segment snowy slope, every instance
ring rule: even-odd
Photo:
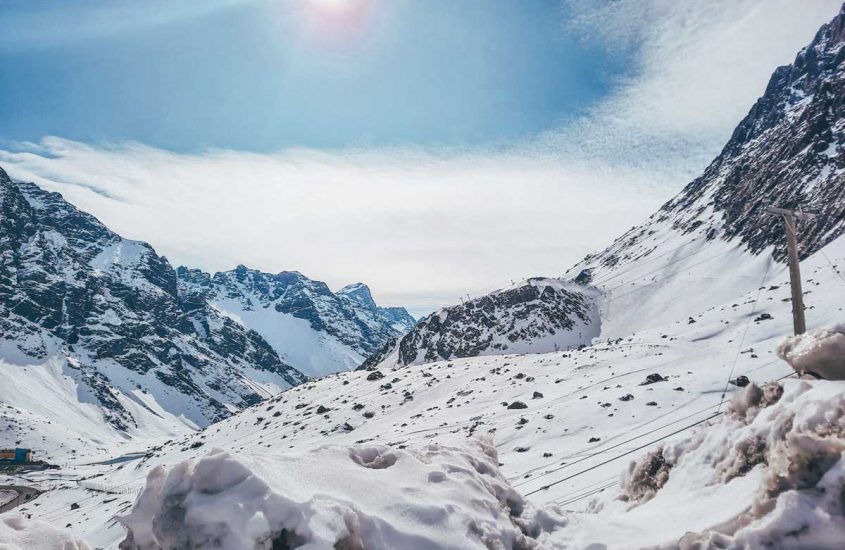
[[[845,232],[845,11],[841,11],[797,56],[793,64],[776,69],[764,93],[736,129],[721,153],[703,173],[644,223],[629,230],[604,251],[591,255],[566,273],[565,278],[581,275],[602,291],[603,336],[614,337],[688,316],[758,286],[767,269],[774,273],[783,273],[785,238],[782,220],[765,212],[767,206],[799,207],[819,214],[814,220],[800,223],[798,228],[802,259],[817,251]]]
[[[415,322],[404,308],[382,308],[376,305],[368,287],[362,283],[346,286],[334,294],[324,282],[312,280],[297,272],[265,273],[239,266],[233,270],[210,275],[198,270],[181,267],[177,269],[180,295],[187,301],[207,302],[228,317],[259,333],[273,348],[284,361],[307,375],[319,376],[356,368],[370,355],[389,341],[403,335]]]
[[[786,278],[778,274],[768,279],[762,292],[755,290],[695,316],[694,323],[676,322],[580,350],[539,354],[475,357],[383,370],[342,373],[309,382],[199,432],[154,447],[144,456],[113,465],[71,465],[63,472],[71,478],[91,478],[87,481],[46,482],[59,487],[39,497],[40,507],[28,506],[26,511],[85,536],[93,545],[112,547],[126,535],[122,527],[103,520],[127,510],[153,467],[199,458],[218,446],[231,452],[270,486],[267,491],[308,503],[314,493],[301,489],[282,472],[295,462],[296,479],[322,479],[326,460],[353,452],[339,449],[384,446],[419,457],[431,443],[465,451],[470,436],[493,437],[503,478],[534,508],[549,511],[555,502],[566,521],[537,540],[547,547],[585,547],[587,542],[602,542],[613,548],[637,548],[652,544],[675,543],[687,530],[701,532],[713,528],[728,532],[722,521],[744,511],[753,503],[765,471],[755,470],[722,487],[711,483],[706,470],[678,486],[669,484],[666,498],[637,513],[612,499],[629,491],[621,481],[630,461],[637,461],[661,445],[682,441],[694,433],[708,434],[707,419],[727,409],[727,402],[741,389],[726,382],[741,375],[759,383],[789,375],[793,370],[773,353],[780,339],[792,330]],[[804,263],[808,286],[808,322],[812,328],[841,322],[845,300],[845,281],[826,260],[845,267],[845,239],[840,239]],[[394,520],[374,498],[378,493],[351,483],[326,492],[326,507],[338,499],[357,513]],[[405,478],[410,495],[425,495],[429,487],[399,471],[387,471],[385,479]],[[704,501],[690,513],[685,490],[733,504],[708,507]],[[740,432],[732,426],[712,436],[711,441]],[[434,520],[419,512],[420,530]],[[621,526],[618,532],[599,527],[609,523]],[[407,495],[409,511],[419,502]],[[648,383],[653,373],[667,380]],[[333,523],[335,535],[344,528]],[[511,525],[509,516],[499,528]]]
[[[114,430],[134,434],[144,425],[166,425],[165,431],[171,431],[174,417],[185,427],[203,426],[304,380],[303,375],[285,363],[258,334],[229,319],[204,302],[187,303],[178,297],[176,274],[165,258],[158,256],[148,244],[121,238],[88,214],[78,211],[58,194],[45,192],[33,184],[12,182],[0,168],[0,355],[5,403],[30,408],[27,392],[57,396],[75,395],[77,403],[93,405]],[[11,384],[26,380],[34,384],[10,392]],[[45,389],[41,383],[66,386],[59,392]],[[39,378],[29,378],[28,371],[43,371]]]

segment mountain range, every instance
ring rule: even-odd
[[[157,425],[152,431],[169,433],[179,424],[195,427],[207,425],[315,376],[356,368],[366,356],[407,329],[414,321],[403,308],[378,308],[365,284],[351,285],[334,294],[322,283],[292,272],[270,275],[241,267],[212,277],[195,269],[174,268],[147,243],[122,238],[88,214],[78,210],[56,193],[47,192],[30,183],[15,182],[0,168],[0,358],[9,365],[1,369],[3,378],[18,379],[26,366],[48,365],[55,377],[72,379],[77,400],[97,406],[112,427],[124,433],[137,433],[141,426]]]
[[[834,327],[842,322],[845,252],[845,5],[790,65],[776,69],[767,87],[707,170],[642,223],[557,277],[538,277],[435,312],[413,325],[403,310],[378,307],[364,284],[334,291],[295,272],[264,273],[243,267],[213,275],[189,268],[174,269],[147,244],[124,240],[57,196],[0,174],[0,400],[1,444],[34,447],[47,459],[65,464],[61,478],[50,472],[26,478],[46,492],[18,510],[70,530],[99,547],[144,548],[185,547],[289,548],[303,546],[346,548],[839,548],[845,534],[841,495],[845,493],[843,381],[798,379],[776,351],[793,327],[782,221],[764,212],[767,206],[802,208],[817,215],[798,226],[809,328]],[[310,379],[302,373],[333,369],[336,374]],[[100,432],[101,407],[113,428]],[[184,425],[216,422],[201,430],[187,430]],[[359,370],[343,372],[369,353]],[[828,332],[840,339],[842,326]]]

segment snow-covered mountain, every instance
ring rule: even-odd
[[[283,360],[307,375],[319,376],[357,368],[365,359],[390,341],[404,334],[414,323],[414,319],[402,307],[384,308],[377,306],[368,287],[361,283],[346,286],[334,294],[324,282],[312,280],[297,272],[265,273],[241,265],[233,270],[211,274],[183,267],[177,268],[179,293],[186,302],[209,303],[222,314],[258,332],[273,348]]]
[[[482,355],[556,351],[573,348],[600,335],[601,327],[594,291],[577,283],[545,278],[532,278],[508,288],[437,311],[424,318],[402,338],[391,342],[370,358],[361,367],[371,370],[384,361],[401,365],[424,363],[445,359],[471,357]]]
[[[250,548],[258,537],[324,546],[359,537],[364,547],[485,548],[494,540],[506,548],[677,548],[680,540],[748,541],[737,548],[756,548],[754,541],[775,538],[785,547],[838,549],[845,526],[837,496],[842,492],[843,438],[842,382],[782,380],[783,392],[777,404],[727,382],[743,376],[759,386],[794,372],[774,354],[778,343],[791,329],[788,276],[782,273],[757,296],[757,288],[695,317],[695,322],[672,323],[576,350],[534,354],[485,356],[413,364],[394,370],[344,372],[307,382],[199,432],[156,443],[145,451],[97,465],[86,447],[63,471],[66,481],[52,481],[53,473],[27,476],[34,484],[51,489],[20,511],[69,529],[98,547],[115,548],[128,534],[112,517],[126,517],[141,549],[155,541],[191,540],[207,535]],[[821,326],[841,322],[845,283],[819,253],[805,260],[810,324]],[[844,236],[824,249],[835,264],[845,265]],[[183,504],[191,509],[191,514],[173,514]],[[125,444],[114,449],[115,458],[127,450]]]
[[[142,452],[110,433],[71,431],[78,419],[47,421],[13,405],[0,409],[0,419],[20,442],[69,461],[58,480],[53,472],[30,474],[22,479],[46,491],[19,512],[67,529],[98,547],[139,550],[214,545],[227,548],[554,548],[805,548],[839,550],[845,537],[845,407],[842,381],[800,380],[775,351],[792,330],[789,279],[783,265],[779,220],[763,217],[761,207],[801,197],[824,215],[800,229],[809,328],[841,325],[845,292],[845,239],[842,216],[843,138],[842,134],[843,10],[777,79],[708,171],[642,225],[570,270],[565,279],[536,279],[429,317],[409,333],[409,364],[399,362],[402,338],[367,369],[310,380],[195,433],[156,441]],[[841,327],[833,349],[804,349],[829,361],[841,353]],[[205,304],[204,291],[185,291],[183,301]],[[111,445],[109,460],[89,441]],[[341,293],[357,303],[364,297],[355,288]],[[581,343],[574,338],[576,331],[597,331]],[[550,343],[578,348],[555,352]],[[0,475],[0,484],[25,482]]]
[[[51,403],[51,399],[95,405],[113,428],[129,434],[143,432],[141,425],[162,423],[166,432],[175,425],[204,426],[305,380],[302,374],[284,362],[259,334],[242,326],[201,300],[186,301],[178,295],[176,271],[146,243],[123,239],[89,215],[76,209],[58,194],[46,192],[31,183],[14,182],[0,168],[0,360],[0,385],[9,390],[2,395],[5,403]],[[56,384],[36,384],[37,379],[52,379]]]
[[[383,349],[365,363],[370,369],[381,363],[392,365],[474,355],[546,351],[589,344],[593,337],[616,338],[670,322],[683,321],[762,285],[785,271],[785,239],[782,219],[764,212],[767,206],[798,207],[818,214],[814,220],[798,224],[802,259],[806,258],[845,232],[845,12],[840,12],[797,56],[793,64],[776,68],[764,93],[739,124],[725,147],[705,171],[646,221],[628,231],[606,249],[590,255],[566,272],[557,284],[570,288],[561,309],[529,307],[535,296],[508,289],[436,312],[418,325],[391,350]],[[571,317],[572,326],[548,321],[572,315],[571,304],[581,304],[582,311],[597,310],[598,314]],[[513,326],[533,326],[533,330],[521,332]],[[514,300],[501,301],[501,295],[514,296]]]
[[[783,220],[764,211],[769,206],[799,208],[817,213],[816,219],[799,222],[798,233],[801,258],[806,258],[845,232],[845,9],[820,29],[811,44],[800,51],[793,64],[776,68],[764,93],[738,125],[724,149],[700,176],[644,223],[629,230],[605,250],[587,257],[564,276],[581,276],[602,291],[603,334],[610,337],[684,318],[762,285],[767,276],[783,271],[785,240]]]

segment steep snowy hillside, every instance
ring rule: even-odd
[[[686,317],[747,290],[756,288],[767,269],[780,273],[783,269],[785,238],[782,220],[765,212],[767,206],[799,207],[819,214],[814,220],[799,223],[798,236],[802,259],[817,251],[845,231],[845,6],[838,16],[820,29],[812,43],[798,54],[793,64],[776,69],[763,95],[740,123],[721,153],[703,173],[643,224],[631,229],[604,251],[590,256],[566,273],[565,277],[581,276],[602,290],[603,335],[612,337]]]
[[[594,299],[596,293],[578,283],[566,283],[557,279],[533,278],[513,286],[458,305],[442,309],[421,320],[410,332],[400,339],[389,343],[363,365],[364,369],[374,369],[379,363],[404,365],[431,362],[436,360],[508,353],[543,352],[571,349],[600,335],[601,325]]]
[[[302,374],[283,362],[258,333],[247,329],[200,300],[187,303],[178,297],[176,274],[165,258],[158,256],[148,244],[121,238],[89,215],[77,210],[58,194],[45,192],[32,184],[14,182],[0,168],[0,385],[5,403],[37,412],[27,394],[34,391],[45,407],[52,402],[91,404],[115,430],[138,435],[142,426],[153,424],[203,426],[305,380]],[[45,387],[36,380],[50,381]]]
[[[685,320],[574,351],[455,359],[388,370],[341,373],[305,383],[198,433],[178,438],[108,464],[90,465],[86,455],[63,470],[64,480],[57,481],[52,474],[25,476],[49,491],[20,510],[82,535],[94,546],[113,548],[126,536],[125,529],[107,519],[127,513],[146,482],[150,491],[126,523],[140,530],[156,514],[175,503],[208,504],[190,514],[194,534],[215,517],[222,518],[218,535],[266,536],[282,525],[307,540],[336,540],[347,534],[359,534],[364,542],[381,533],[397,541],[416,535],[424,541],[440,528],[446,541],[475,521],[482,526],[467,547],[483,546],[483,533],[501,533],[505,548],[582,548],[597,542],[612,548],[675,547],[688,531],[702,540],[732,537],[743,540],[769,532],[803,536],[802,522],[816,517],[835,533],[843,525],[813,486],[836,487],[840,470],[828,460],[841,441],[841,388],[784,379],[783,405],[757,417],[744,412],[719,423],[734,396],[747,390],[727,381],[744,384],[742,376],[758,384],[792,375],[792,369],[774,354],[778,343],[792,329],[787,278],[772,275],[762,290],[753,291]],[[845,267],[845,239],[841,238],[805,261],[809,326],[837,325],[845,314],[845,278],[827,260]],[[761,483],[803,456],[783,450],[824,449],[823,482],[810,477],[805,485],[787,483],[770,495],[760,491]],[[828,438],[833,447],[750,445],[756,437],[793,442]],[[489,468],[490,456],[470,442],[476,435],[493,439],[500,471]],[[792,424],[793,436],[781,438],[791,413],[804,420]],[[654,486],[636,481],[653,463]],[[646,459],[662,448],[666,467]],[[781,457],[766,464],[756,461],[756,449],[766,457]],[[801,515],[781,514],[806,502]],[[527,544],[518,547],[516,528]],[[482,511],[468,502],[486,502]],[[226,511],[223,516],[209,516],[216,509]]]
[[[405,333],[415,322],[404,308],[382,308],[377,306],[367,286],[359,283],[345,287],[336,293],[332,292],[325,283],[309,279],[298,272],[282,272],[275,275],[249,269],[242,265],[231,271],[216,273],[212,276],[199,270],[178,267],[179,293],[185,302],[209,303],[224,315],[261,334],[283,360],[307,375],[318,376],[356,368],[371,354],[379,349],[387,342]]]

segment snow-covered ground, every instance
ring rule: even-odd
[[[445,524],[413,508],[437,489],[419,481],[436,463],[417,465],[435,444],[454,461],[456,456],[488,456],[471,451],[473,436],[491,437],[498,455],[499,472],[489,473],[498,484],[500,475],[535,512],[547,514],[541,536],[534,523],[534,541],[545,545],[582,547],[596,541],[613,548],[675,543],[686,531],[733,530],[725,522],[748,510],[759,498],[757,490],[767,474],[761,467],[725,483],[707,477],[707,470],[678,487],[671,480],[654,499],[628,510],[631,504],[613,500],[628,490],[622,481],[629,465],[663,445],[673,450],[678,472],[684,471],[683,450],[694,444],[677,443],[699,430],[702,441],[716,441],[742,432],[714,415],[728,411],[728,402],[739,389],[727,381],[744,375],[757,384],[791,375],[793,369],[776,355],[777,345],[792,327],[787,274],[777,270],[747,294],[700,312],[685,311],[663,325],[577,351],[469,358],[380,371],[343,373],[308,382],[197,433],[183,435],[151,447],[144,455],[130,455],[107,464],[90,464],[91,459],[76,460],[60,471],[24,476],[48,491],[19,510],[79,534],[95,547],[114,548],[126,532],[113,518],[128,511],[153,468],[200,460],[214,450],[214,461],[234,461],[246,467],[264,492],[302,505],[317,500],[336,511],[315,513],[323,537],[341,534],[339,502],[370,522],[396,522],[372,493],[397,490],[392,480],[401,479],[402,500],[422,523],[443,530]],[[838,325],[845,302],[845,280],[829,264],[845,265],[845,239],[840,239],[803,263],[809,328]],[[362,483],[350,472],[377,475],[351,459],[337,467],[338,477],[325,477],[326,465],[357,453],[399,456],[385,484]],[[819,403],[833,397],[824,388],[801,390],[803,382],[787,382],[785,395],[795,395],[781,406],[791,411],[806,399]],[[686,495],[695,488],[703,500],[693,508]],[[474,477],[449,479],[447,487],[458,487]],[[261,533],[272,532],[275,524],[258,521]],[[185,465],[175,479],[193,479]],[[608,534],[607,521],[619,526],[619,535]],[[334,479],[337,486],[330,491],[319,488]],[[482,515],[489,520],[502,512],[493,510]],[[127,452],[116,446],[109,458]],[[833,412],[827,417],[832,426],[839,421]],[[496,528],[509,530],[512,518]],[[166,479],[170,474],[159,472],[152,479]]]
[[[83,540],[65,531],[60,530],[42,521],[31,521],[18,514],[9,513],[0,518],[0,547],[4,550],[90,550],[90,546]]]

